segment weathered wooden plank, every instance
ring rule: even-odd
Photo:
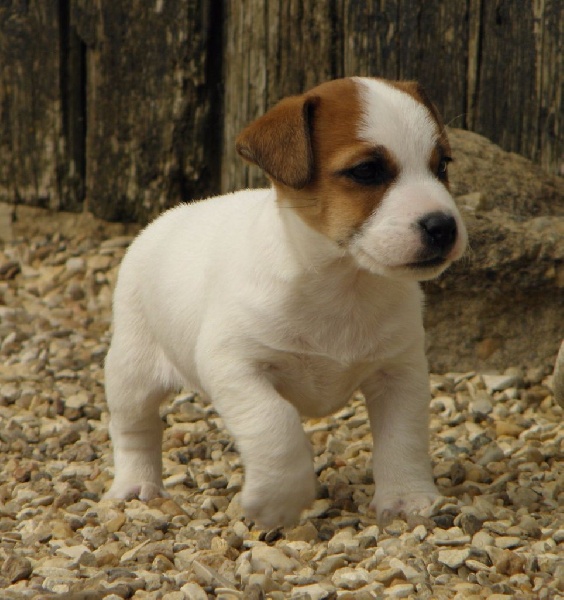
[[[468,0],[468,57],[467,68],[466,113],[466,118],[465,127],[472,130],[476,121],[478,86],[481,45],[481,28],[482,0]]]
[[[423,3],[419,0],[399,0],[398,23],[399,49],[399,71],[398,75],[400,79],[416,79],[422,83],[441,112],[446,123],[459,127],[465,125],[466,105],[468,42],[468,0],[427,0]]]
[[[534,17],[534,32],[536,51],[536,79],[535,84],[538,101],[538,138],[532,131],[531,140],[535,145],[524,150],[527,156],[535,158],[544,167],[564,175],[564,100],[563,96],[564,80],[564,3],[559,0],[536,0],[533,5]]]
[[[86,86],[87,82],[86,61],[86,44],[78,35],[74,26],[71,22],[71,8],[68,0],[59,0],[59,12],[60,42],[61,46],[60,57],[61,120],[63,138],[65,145],[65,152],[66,188],[63,197],[64,209],[78,211],[82,209],[85,191],[86,163]]]
[[[341,19],[337,17],[338,2],[334,0],[323,2],[316,0],[280,0],[268,3],[269,40],[268,47],[268,101],[269,107],[285,96],[301,93],[323,82],[343,75],[341,45],[343,41],[343,31],[341,25]]]
[[[226,3],[226,49],[224,59],[225,87],[224,108],[224,128],[222,164],[222,191],[228,191],[245,187],[256,187],[266,184],[266,179],[256,167],[245,165],[236,154],[234,147],[235,138],[242,128],[285,96],[302,92],[317,84],[342,74],[342,61],[339,49],[340,36],[336,35],[335,27],[337,4],[335,0],[321,3],[314,0],[234,0]]]
[[[221,50],[209,47],[215,43],[209,32],[211,21],[221,19],[220,2],[191,0],[159,0],[149,3],[139,0],[126,0],[116,3],[98,1],[94,7],[91,0],[73,0],[73,22],[81,35],[89,44],[87,99],[88,109],[87,173],[88,207],[97,215],[110,220],[147,220],[178,201],[194,199],[216,191],[213,164],[217,164],[217,119],[212,125],[213,97],[221,73],[209,71],[206,59]]]
[[[398,18],[399,4],[397,0],[344,0],[343,12],[344,32],[344,70],[347,75],[382,77],[396,80],[399,76],[399,60],[400,36]]]
[[[235,152],[235,139],[244,126],[264,112],[267,105],[267,53],[268,35],[267,8],[263,0],[236,0],[226,3],[225,22],[226,26],[225,37],[224,70],[225,76],[223,145],[221,179],[221,188],[224,192],[246,187],[258,187],[264,184],[264,179],[258,169],[245,165]]]
[[[532,3],[522,2],[498,1],[500,2],[484,2],[482,6],[481,47],[476,112],[474,130],[493,140],[507,150],[519,152],[536,159],[535,140],[538,125],[537,116],[538,97],[535,87],[535,42],[533,33],[534,23]]]
[[[61,144],[60,115],[61,104],[59,78],[59,20],[58,1],[31,0],[27,2],[13,0],[0,4],[0,200],[10,202],[40,205],[55,208],[65,205],[62,198],[65,169]]]
[[[465,124],[468,44],[468,0],[454,0],[448,3],[437,0],[422,2],[415,0],[373,0],[369,2],[354,0],[344,0],[345,43],[345,73],[351,75],[355,74],[384,77],[394,79],[416,79],[422,83],[439,107],[448,123],[452,121],[460,126]]]

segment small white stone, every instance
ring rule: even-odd
[[[457,411],[456,404],[454,400],[451,396],[438,396],[431,400],[430,406],[434,413],[438,413],[444,418],[448,418],[454,415]]]
[[[356,536],[358,538],[368,537],[378,540],[380,536],[380,530],[379,526],[375,525],[370,525],[364,529],[359,532]]]
[[[242,583],[243,585],[247,585],[249,578],[252,573],[252,567],[249,560],[250,554],[250,550],[240,555],[236,562],[236,567],[234,572],[236,579]]]
[[[181,587],[181,591],[185,594],[185,597],[191,600],[207,600],[208,597],[207,594],[201,586],[196,583],[187,583]]]
[[[86,261],[81,257],[72,257],[66,260],[65,267],[66,271],[71,275],[73,275],[87,271],[86,270]]]
[[[77,545],[75,546],[65,546],[58,548],[56,552],[61,555],[66,556],[72,559],[78,560],[84,553],[90,554],[91,550],[87,547],[83,545]]]
[[[241,521],[237,521],[233,524],[232,528],[234,533],[241,538],[244,539],[249,535],[249,530],[247,526]]]
[[[316,582],[315,573],[314,568],[307,566],[288,574],[283,578],[290,583],[295,586],[299,586],[312,584]]]
[[[311,600],[322,600],[328,597],[334,590],[334,588],[325,583],[325,587],[318,583],[314,583],[309,585],[297,586],[292,589],[292,598],[300,598],[307,594]]]
[[[403,562],[403,561],[395,557],[392,557],[389,562],[391,568],[396,568],[402,571],[405,577],[408,581],[418,576],[419,575],[419,571]]]
[[[177,473],[166,478],[163,482],[164,488],[169,488],[178,485],[184,484],[186,481],[186,473]]]
[[[483,571],[489,571],[492,569],[486,565],[478,560],[469,559],[465,561],[465,565],[471,570],[476,572]]]
[[[320,560],[317,565],[317,573],[323,575],[327,575],[334,572],[338,569],[343,567],[348,563],[348,558],[346,554],[342,553],[343,554],[336,554],[325,557]]]
[[[558,544],[564,542],[564,529],[559,529],[553,534],[553,538],[556,543]]]
[[[133,560],[137,554],[144,546],[148,545],[151,541],[150,539],[146,539],[146,540],[139,544],[133,548],[123,553],[120,559],[120,562],[123,563],[129,560]]]
[[[487,394],[482,391],[477,393],[474,399],[470,402],[469,407],[470,412],[475,415],[480,416],[485,416],[489,414],[493,411],[493,405],[490,398],[488,394]]]
[[[358,539],[353,538],[354,530],[347,528],[335,534],[332,539],[328,543],[328,551],[331,553],[336,554],[344,552],[353,552],[359,548],[360,544]]]
[[[317,499],[310,507],[303,511],[302,516],[302,520],[308,519],[317,518],[321,516],[325,513],[331,508],[331,500],[327,499]]]
[[[75,578],[74,578],[68,582],[60,580],[56,578],[46,577],[43,582],[42,585],[43,588],[56,594],[65,594],[69,592],[71,583],[75,581]]]
[[[407,583],[401,583],[393,586],[385,590],[384,593],[385,597],[394,598],[405,598],[412,597],[415,591],[413,584]]]
[[[240,521],[244,517],[244,513],[240,502],[241,496],[241,492],[235,494],[225,512],[231,521],[235,520]]]
[[[248,581],[246,585],[251,586],[257,586],[263,591],[268,591],[271,586],[271,579],[270,574],[264,573],[253,573],[249,575]]]
[[[94,271],[101,271],[106,270],[110,267],[112,260],[111,256],[101,255],[94,255],[89,257],[87,265],[89,270]]]
[[[267,569],[270,568],[276,571],[293,571],[299,564],[296,560],[289,557],[277,548],[264,545],[252,547],[250,561],[254,572],[263,572]]]
[[[201,581],[205,583],[205,585],[222,586],[232,589],[235,585],[217,571],[211,567],[195,559],[192,564],[192,568],[194,573],[198,578]]]
[[[517,378],[515,374],[501,375],[490,375],[484,374],[482,378],[488,392],[492,393],[496,391],[502,391],[508,388],[515,386],[517,382]]]
[[[426,539],[430,542],[438,546],[462,546],[470,542],[471,538],[467,535],[458,527],[453,527],[447,530],[436,529],[433,535],[431,535]]]
[[[420,524],[421,525],[418,525],[413,529],[412,534],[417,540],[422,541],[425,539],[428,533],[426,528],[424,525]]]
[[[438,561],[443,564],[453,569],[457,569],[462,566],[465,562],[471,555],[471,551],[468,547],[464,549],[456,550],[451,549],[439,551],[438,556]]]
[[[332,583],[337,587],[350,590],[359,588],[370,582],[371,577],[367,570],[359,567],[358,568],[344,567],[339,569],[333,574]]]
[[[101,242],[100,247],[102,249],[111,249],[122,248],[126,247],[133,241],[134,237],[132,236],[116,236],[111,238],[110,238]]]

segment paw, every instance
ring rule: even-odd
[[[152,482],[124,483],[121,484],[114,481],[110,489],[104,494],[103,499],[117,499],[130,500],[136,498],[144,502],[147,502],[157,497],[167,497],[168,495],[161,486]]]
[[[255,521],[261,527],[267,529],[292,526],[298,522],[301,512],[312,503],[316,495],[316,480],[311,467],[311,474],[298,480],[291,478],[272,479],[261,481],[250,480],[244,485],[242,493],[242,504],[245,515],[248,519]]]
[[[441,496],[439,492],[433,487],[422,491],[418,491],[383,493],[376,493],[370,505],[371,509],[376,512],[378,522],[382,526],[386,525],[396,518],[406,519],[409,514],[422,514],[429,517],[433,505]]]

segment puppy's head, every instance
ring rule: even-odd
[[[285,99],[243,131],[236,142],[239,154],[265,171],[277,187],[279,203],[295,210],[310,226],[331,239],[354,258],[363,268],[384,276],[422,280],[436,276],[463,254],[467,241],[466,229],[448,189],[448,164],[451,160],[449,143],[438,113],[420,86],[412,82],[394,82],[365,78],[348,78],[325,83],[302,95]]]

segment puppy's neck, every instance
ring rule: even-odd
[[[282,229],[282,234],[287,242],[289,250],[303,269],[307,271],[318,272],[338,264],[345,268],[355,269],[356,268],[349,254],[331,239],[315,230],[307,224],[297,211],[302,208],[299,197],[290,197],[276,191],[276,206]]]

